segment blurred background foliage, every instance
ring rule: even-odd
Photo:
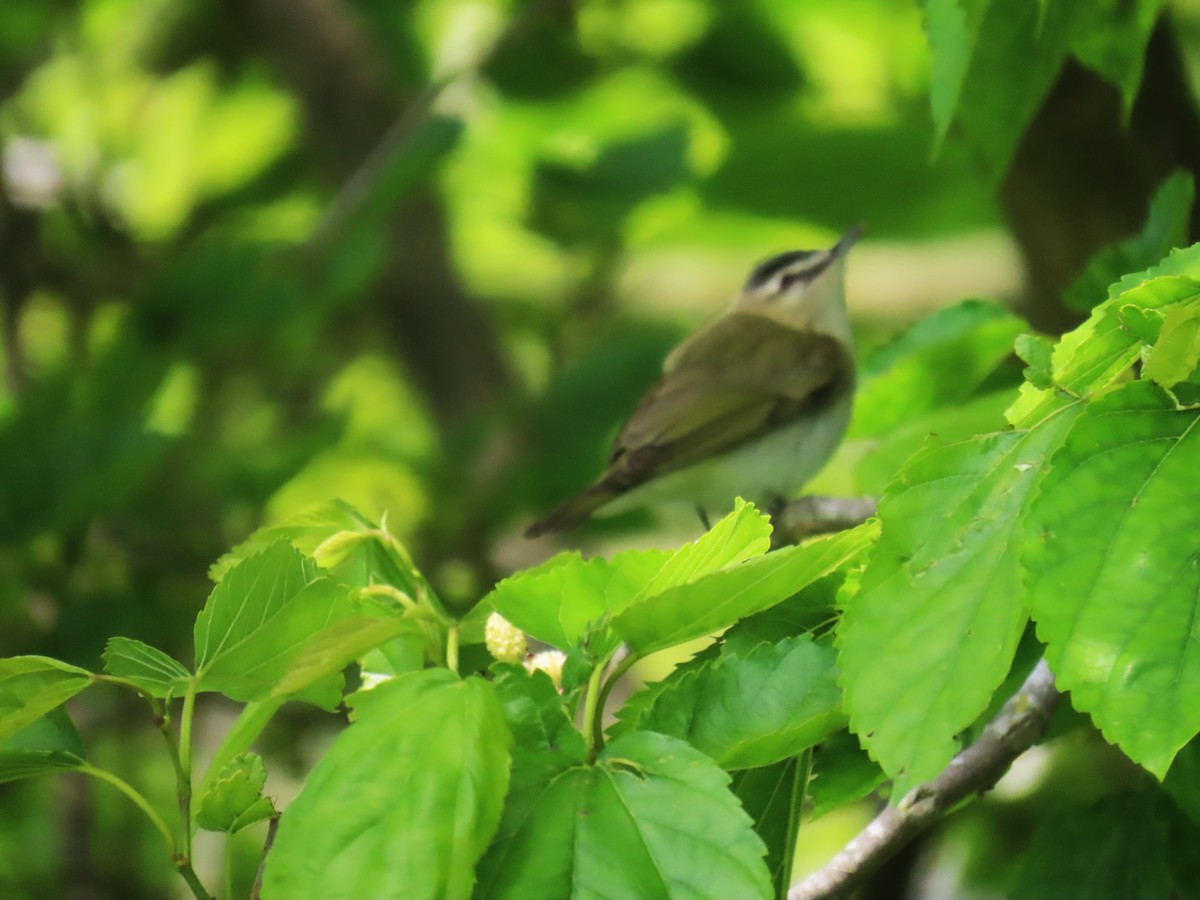
[[[1175,168],[1200,168],[1200,133],[1192,91],[1200,74],[1200,5],[1100,2],[1088,15],[1121,17],[1141,41],[1104,43],[1081,25],[1054,55],[1013,74],[1024,106],[1014,110],[977,68],[955,73],[930,62],[943,5],[879,0],[582,0],[7,0],[0,9],[0,369],[0,652],[43,653],[95,668],[106,636],[125,634],[173,651],[186,645],[211,561],[254,528],[335,496],[387,521],[451,603],[474,602],[497,574],[540,559],[548,550],[518,538],[522,526],[596,473],[611,435],[677,339],[723,307],[753,263],[781,249],[825,245],[856,221],[869,228],[851,260],[849,290],[866,376],[852,438],[814,489],[875,493],[930,431],[949,438],[996,428],[1019,365],[1008,352],[1024,318],[1053,332],[1082,315],[1060,299],[1095,251],[1140,229],[1155,189]],[[0,801],[0,894],[6,897],[163,897],[177,887],[133,809],[70,780],[5,786]],[[91,706],[82,721],[96,755],[169,788],[168,773],[146,774],[139,746],[148,736],[129,708]],[[939,851],[985,882],[989,869],[961,848],[1011,840],[1023,818],[964,825]],[[276,736],[275,756],[302,765],[313,733],[301,711]],[[906,324],[967,297],[998,302],[954,307],[890,344]],[[582,538],[595,542],[650,521],[598,524]],[[1039,0],[1013,0],[1032,36]],[[947,108],[958,95],[972,101],[953,124]]]

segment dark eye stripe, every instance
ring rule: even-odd
[[[773,277],[781,271],[816,255],[820,251],[808,250],[802,250],[779,254],[759,264],[752,272],[746,282],[745,287],[747,291],[758,288],[769,282]]]

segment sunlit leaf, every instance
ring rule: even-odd
[[[729,777],[703,754],[679,740],[655,733],[633,732],[606,746],[594,765],[567,767],[551,780],[531,784],[509,798],[495,841],[479,865],[478,900],[527,900],[533,898],[637,897],[643,900],[771,897],[771,882],[763,860],[764,846],[752,829],[750,820],[728,789]]]
[[[76,770],[85,765],[85,750],[80,736],[64,710],[56,708],[0,743],[0,783],[46,774]]]
[[[986,435],[948,446],[931,445],[908,463],[878,505],[883,530],[838,632],[839,660],[851,727],[896,783],[896,797],[940,771],[958,749],[957,735],[982,713],[1010,666],[1025,620],[1017,561],[1018,516],[1047,469],[1047,456],[1058,446],[1078,411],[1074,406],[1057,413],[1032,430]]]
[[[0,742],[4,741],[67,701],[92,683],[92,675],[88,671],[50,658],[37,656],[20,656],[0,660]]]
[[[445,669],[406,674],[355,697],[356,718],[311,772],[301,793],[283,813],[274,846],[267,858],[263,888],[264,897],[360,897],[375,900],[464,900],[472,895],[475,864],[496,829],[509,777],[509,738],[500,704],[491,685],[479,678],[461,680]]]
[[[720,630],[743,618],[768,608],[788,598],[810,583],[836,570],[869,547],[878,532],[876,523],[866,523],[851,530],[818,538],[719,570],[690,583],[676,586],[632,605],[614,619],[613,627],[635,652],[645,654]]]
[[[654,702],[635,723],[638,728],[679,737],[707,754],[726,770],[764,766],[797,755],[845,726],[833,649],[813,642],[807,635],[775,643],[760,645],[742,656],[724,656],[684,678],[657,695]]]
[[[1147,382],[1127,384],[1091,404],[1078,419],[1052,463],[1029,512],[1021,543],[1030,602],[1051,669],[1077,709],[1088,712],[1109,740],[1156,775],[1163,776],[1178,750],[1200,730],[1200,568],[1200,494],[1196,472],[1200,464],[1200,417],[1195,410],[1179,410],[1168,395]]]
[[[158,649],[137,640],[121,637],[113,637],[107,642],[103,655],[104,667],[107,674],[122,678],[133,683],[153,696],[162,698],[172,694],[179,694],[181,688],[192,675],[182,664]]]

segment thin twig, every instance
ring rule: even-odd
[[[970,796],[991,789],[1017,758],[1043,735],[1062,697],[1055,687],[1053,675],[1043,659],[974,743],[954,757],[946,768],[932,780],[911,790],[898,805],[888,807],[824,867],[790,889],[787,900],[832,900],[846,896],[907,842],[941,818],[945,813]]]

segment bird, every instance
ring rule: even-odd
[[[707,512],[730,507],[737,496],[768,506],[783,504],[821,469],[840,443],[851,417],[856,373],[854,344],[845,302],[844,279],[845,258],[863,230],[857,225],[826,250],[795,250],[778,254],[755,266],[729,310],[675,347],[663,362],[663,374],[648,390],[616,436],[606,468],[594,482],[525,529],[529,538],[578,526],[603,507],[612,512],[672,500],[690,502],[707,524]]]

